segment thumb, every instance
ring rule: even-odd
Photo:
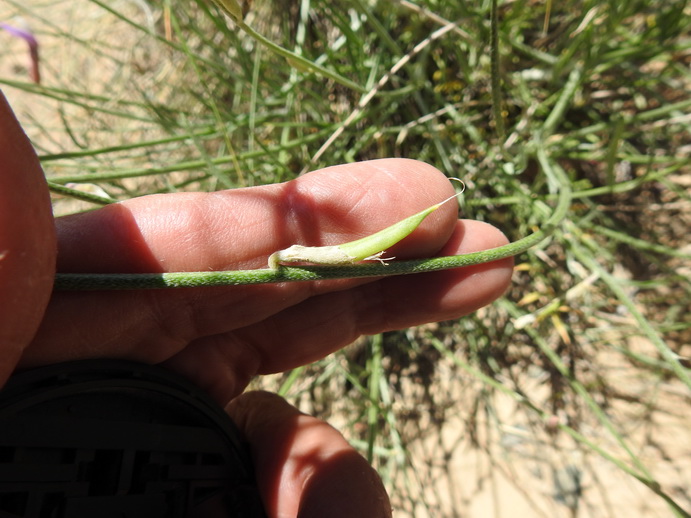
[[[340,433],[326,423],[300,412],[277,395],[265,392],[247,392],[235,399],[228,405],[227,410],[250,444],[257,480],[269,518],[318,517],[341,518],[359,516],[386,518],[392,516],[388,497],[379,476],[361,455],[350,446]]]
[[[41,320],[53,286],[56,250],[54,226],[48,191],[40,165],[31,145],[14,116],[2,93],[0,93],[0,387],[12,372],[24,348],[32,338]]]

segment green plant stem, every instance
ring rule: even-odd
[[[537,158],[550,182],[558,193],[557,203],[553,213],[537,231],[519,240],[500,247],[461,255],[406,261],[399,261],[382,264],[377,262],[340,266],[305,266],[295,267],[281,266],[276,269],[266,269],[226,271],[180,272],[131,274],[87,273],[57,273],[55,281],[55,290],[93,290],[190,288],[229,285],[240,285],[325,280],[329,279],[375,277],[430,272],[481,264],[514,256],[523,252],[550,236],[568,213],[572,196],[569,180],[559,167],[553,168],[542,145],[538,140]]]
[[[108,181],[170,173],[175,172],[205,169],[208,165],[216,166],[234,162],[234,158],[228,155],[207,159],[203,159],[181,162],[159,167],[136,168],[119,171],[100,173],[92,173],[73,175],[55,176],[51,175],[48,180],[55,184],[62,184],[70,182],[78,183],[82,182],[91,183],[101,181]],[[238,154],[237,159],[246,160],[267,155],[276,154],[288,149],[292,149],[306,144],[312,141],[323,138],[328,130],[324,130],[319,132],[292,140],[278,145]]]
[[[290,50],[283,48],[256,31],[242,20],[234,19],[237,26],[258,42],[276,54],[284,58],[294,67],[318,74],[334,81],[348,88],[361,93],[366,93],[366,89],[358,84],[348,79],[333,71],[319,65]]]
[[[71,188],[51,181],[47,181],[50,191],[65,196],[100,205],[107,205],[115,202],[116,200],[98,195]]]
[[[379,423],[380,407],[380,387],[382,372],[382,365],[383,335],[380,333],[373,336],[370,342],[371,346],[371,355],[368,361],[368,369],[369,375],[368,380],[369,404],[367,411],[367,422],[368,426],[367,441],[367,453],[366,457],[369,463],[372,463],[374,459],[374,450],[376,438],[381,432]]]
[[[315,281],[332,279],[374,277],[430,272],[468,266],[489,262],[517,255],[546,238],[547,234],[542,231],[538,231],[520,240],[505,246],[475,253],[418,260],[390,262],[386,264],[370,263],[342,266],[281,266],[276,269],[267,269],[223,271],[150,273],[131,274],[85,273],[57,273],[55,280],[55,289],[60,291],[138,289],[188,288],[230,285],[234,286],[286,282]]]
[[[506,138],[502,104],[499,49],[498,38],[498,23],[497,19],[498,13],[497,0],[493,0],[491,6],[491,25],[490,35],[491,63],[491,86],[492,108],[495,124],[497,136],[502,144]]]
[[[580,84],[583,77],[583,72],[582,67],[577,65],[572,70],[569,75],[561,94],[558,99],[548,117],[545,121],[542,127],[541,132],[542,137],[546,138],[554,132],[558,124],[563,118],[563,116],[576,90]]]

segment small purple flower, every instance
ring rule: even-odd
[[[12,35],[23,39],[28,43],[30,55],[31,60],[30,75],[32,79],[36,84],[40,83],[39,56],[38,49],[39,45],[37,39],[25,23],[22,23],[20,22],[23,27],[14,26],[6,23],[0,23],[0,28],[4,29]]]

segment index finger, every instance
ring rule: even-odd
[[[446,178],[432,166],[411,160],[387,159],[325,168],[287,183],[209,193],[192,193],[149,196],[133,199],[92,212],[58,219],[59,253],[57,270],[73,272],[146,272],[248,269],[265,267],[268,256],[274,251],[297,243],[312,246],[338,244],[368,235],[446,198],[454,190]],[[411,238],[409,249],[423,256],[432,253],[447,241],[457,214],[451,203],[429,217]]]

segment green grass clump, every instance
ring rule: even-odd
[[[468,512],[476,496],[495,490],[494,509],[502,509],[499,492],[514,490],[535,516],[552,516],[566,508],[574,515],[597,508],[606,516],[652,512],[688,516],[691,467],[689,446],[691,253],[687,238],[691,214],[689,174],[691,98],[689,8],[682,0],[586,1],[443,2],[437,1],[259,2],[252,3],[243,21],[233,21],[210,2],[105,2],[100,0],[8,2],[4,15],[21,15],[33,25],[42,47],[43,84],[36,86],[15,70],[2,72],[0,84],[19,110],[56,194],[56,209],[63,213],[150,193],[232,188],[284,181],[321,166],[398,155],[426,161],[467,184],[461,207],[465,217],[488,221],[516,240],[534,231],[550,215],[560,190],[570,188],[573,197],[568,212],[547,241],[518,258],[513,287],[501,301],[466,318],[368,338],[314,365],[263,381],[306,409],[337,423],[383,474],[399,516],[456,516]],[[464,473],[449,467],[464,450],[476,451],[480,465]],[[21,44],[4,46],[0,59],[23,67]]]

